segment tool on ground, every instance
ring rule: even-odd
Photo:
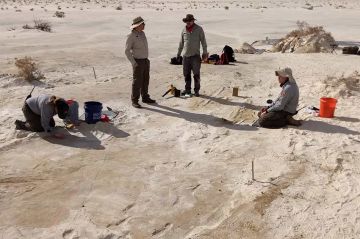
[[[181,91],[175,87],[175,86],[171,84],[170,89],[165,92],[165,93],[161,96],[164,97],[169,93],[175,97],[180,97]]]
[[[295,116],[298,112],[307,107],[308,106],[305,106],[297,110],[295,114],[294,114]]]
[[[34,86],[29,94],[26,98],[26,100],[30,98],[31,98],[32,94],[32,93],[34,90],[36,86]]]
[[[112,120],[118,116],[120,112],[120,111],[113,110],[112,108],[108,107],[106,107],[108,111],[112,113],[111,115],[106,115],[108,116],[110,120]]]

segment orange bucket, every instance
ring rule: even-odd
[[[333,118],[336,106],[337,100],[334,98],[328,98],[324,97],[320,99],[320,109],[319,116],[325,118]]]

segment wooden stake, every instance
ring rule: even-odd
[[[95,72],[95,68],[93,66],[93,71],[95,79],[97,79],[96,73]]]
[[[252,161],[252,180],[254,181],[255,180],[254,173],[254,161]]]

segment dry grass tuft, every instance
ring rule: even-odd
[[[325,31],[323,28],[323,26],[310,26],[307,22],[303,21],[297,21],[297,25],[298,29],[294,30],[287,34],[285,38],[294,37],[300,37],[307,36],[313,34],[318,34],[325,33]],[[330,34],[329,32],[328,34]]]
[[[38,20],[34,20],[34,28],[39,30],[47,32],[51,32],[52,28],[51,23],[40,19],[36,19]]]
[[[65,17],[65,12],[60,11],[56,11],[54,14],[54,17],[63,18]]]
[[[18,75],[24,79],[24,80],[28,81],[39,80],[44,78],[44,76],[38,68],[37,64],[33,61],[31,57],[24,57],[26,58],[16,59],[15,64],[19,71]]]
[[[33,27],[32,27],[27,24],[26,23],[23,27],[23,29],[33,29]]]

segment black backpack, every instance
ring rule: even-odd
[[[208,61],[212,61],[216,63],[217,62],[220,60],[220,56],[217,54],[213,54],[208,57]]]
[[[227,45],[225,45],[225,48],[224,46],[223,51],[227,58],[229,62],[234,62],[236,61],[234,56],[234,52],[232,48],[233,47],[231,47]]]

